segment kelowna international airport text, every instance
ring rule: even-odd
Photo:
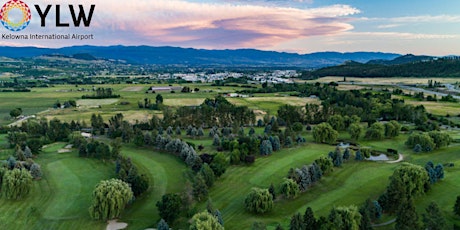
[[[4,40],[92,40],[94,39],[94,35],[92,34],[2,34],[1,38]]]

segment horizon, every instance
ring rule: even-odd
[[[460,14],[455,9],[460,8],[460,3],[449,0],[440,0],[434,6],[430,0],[422,0],[415,3],[392,0],[384,2],[364,2],[357,0],[350,0],[345,3],[337,0],[221,0],[159,0],[155,1],[141,0],[128,0],[121,2],[114,2],[106,0],[82,0],[77,3],[82,4],[87,13],[90,4],[96,5],[90,27],[81,27],[57,28],[53,26],[55,15],[54,8],[50,11],[46,28],[40,27],[40,18],[32,5],[59,4],[69,3],[61,0],[37,0],[33,2],[23,0],[31,7],[32,17],[29,27],[19,32],[11,32],[4,28],[0,28],[1,34],[94,34],[94,40],[34,40],[0,39],[0,46],[52,48],[87,45],[100,46],[144,46],[161,47],[166,46],[186,48],[218,50],[254,49],[258,50],[305,54],[320,52],[337,52],[342,53],[365,52],[375,52],[438,56],[460,55],[459,33]],[[62,21],[69,22],[71,18],[63,7]]]

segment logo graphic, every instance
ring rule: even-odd
[[[11,31],[20,31],[24,29],[29,25],[31,18],[31,13],[30,9],[27,4],[19,0],[11,0],[4,4],[0,11],[0,21],[2,25],[6,28]]]

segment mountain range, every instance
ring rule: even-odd
[[[364,63],[374,60],[385,61],[392,60],[402,55],[392,53],[370,52],[353,52],[349,53],[329,52],[322,52],[307,54],[303,54],[269,51],[264,51],[252,49],[218,50],[213,50],[173,47],[131,46],[77,46],[58,48],[14,47],[0,46],[0,56],[11,58],[31,58],[46,55],[63,55],[89,58],[94,57],[98,59],[114,60],[118,60],[133,64],[175,65],[200,66],[243,66],[266,67],[284,67],[317,68],[338,65],[348,61]]]

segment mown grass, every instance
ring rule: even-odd
[[[107,179],[113,176],[113,164],[98,161],[90,159],[78,158],[75,152],[62,154],[56,152],[65,145],[58,143],[45,148],[44,152],[36,159],[37,163],[41,164],[43,176],[41,180],[33,182],[33,188],[27,198],[19,201],[13,201],[2,198],[2,204],[0,207],[0,220],[3,229],[102,229],[106,223],[91,220],[88,211],[94,186],[101,180]]]

